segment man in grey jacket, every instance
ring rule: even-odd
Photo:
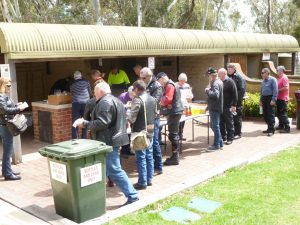
[[[213,145],[208,147],[207,151],[213,151],[218,150],[223,148],[223,141],[221,136],[220,127],[220,116],[223,110],[223,85],[222,81],[218,78],[216,69],[210,67],[207,72],[207,73],[210,77],[211,82],[210,83],[210,87],[205,88],[205,93],[207,94],[208,98],[208,106],[211,123],[211,127],[214,133],[214,143]]]
[[[132,184],[131,184],[125,171],[121,168],[120,161],[118,153],[120,147],[129,143],[128,136],[126,130],[126,125],[125,110],[123,105],[120,100],[111,95],[111,90],[109,86],[106,82],[100,82],[95,87],[95,91],[96,104],[92,114],[91,115],[91,122],[83,119],[78,119],[75,123],[79,126],[85,127],[91,131],[92,139],[104,142],[108,145],[110,145],[113,147],[113,151],[107,154],[106,159],[106,166],[107,174],[110,178],[120,189],[128,199],[125,205],[132,203],[138,200],[138,195]]]

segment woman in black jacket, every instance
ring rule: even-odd
[[[0,136],[2,139],[3,148],[2,167],[2,176],[7,180],[20,180],[21,178],[17,172],[12,171],[11,164],[11,158],[13,151],[13,136],[9,131],[6,125],[8,120],[12,119],[15,115],[24,110],[23,106],[19,105],[19,106],[15,105],[13,101],[10,99],[9,94],[11,87],[11,81],[7,78],[1,77],[0,80]]]

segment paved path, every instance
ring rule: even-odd
[[[257,121],[252,122],[248,121],[243,123],[243,138],[237,140],[231,145],[224,147],[224,150],[211,153],[204,152],[207,147],[207,141],[206,137],[207,131],[205,126],[199,125],[195,126],[196,138],[194,142],[191,141],[191,123],[187,121],[184,136],[189,139],[183,143],[183,152],[179,166],[164,167],[164,174],[154,177],[153,186],[147,188],[147,190],[139,191],[140,201],[125,207],[120,207],[126,200],[116,187],[111,188],[107,187],[107,213],[101,217],[83,224],[99,224],[108,220],[136,210],[165,197],[186,188],[197,184],[219,174],[230,168],[256,161],[263,157],[300,142],[300,132],[293,128],[291,134],[276,134],[272,137],[262,136],[261,131],[267,127],[264,123]],[[22,172],[22,180],[11,182],[4,182],[0,177],[0,198],[1,198],[51,224],[74,224],[73,222],[59,216],[55,212],[47,165],[47,160],[36,153],[32,153],[24,156],[23,163],[13,167]],[[137,176],[134,156],[127,159],[122,159],[122,163],[130,178],[134,184],[137,180]],[[36,146],[45,144],[30,142],[22,146],[25,152],[33,151],[31,145]],[[169,148],[164,152],[165,158],[170,152]]]

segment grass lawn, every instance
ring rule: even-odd
[[[300,144],[299,146],[279,153],[256,163],[241,168],[237,168],[227,171],[225,175],[212,179],[208,182],[194,187],[151,205],[143,209],[110,222],[107,224],[124,224],[128,225],[135,224],[147,225],[166,224],[174,224],[176,223],[163,220],[158,213],[173,206],[181,207],[197,213],[203,218],[190,224],[237,224],[242,225],[247,224],[260,224],[264,225],[269,224],[300,225]],[[221,207],[212,213],[200,213],[187,207],[188,202],[195,196],[204,198],[222,203]]]

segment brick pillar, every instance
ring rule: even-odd
[[[44,103],[37,102],[39,103],[37,103],[33,102],[32,105],[33,117],[34,135],[34,139],[40,141],[39,127],[38,118],[38,111],[46,111],[51,113],[52,121],[52,131],[53,143],[56,143],[71,139],[72,117],[71,104],[59,105],[51,105]]]

